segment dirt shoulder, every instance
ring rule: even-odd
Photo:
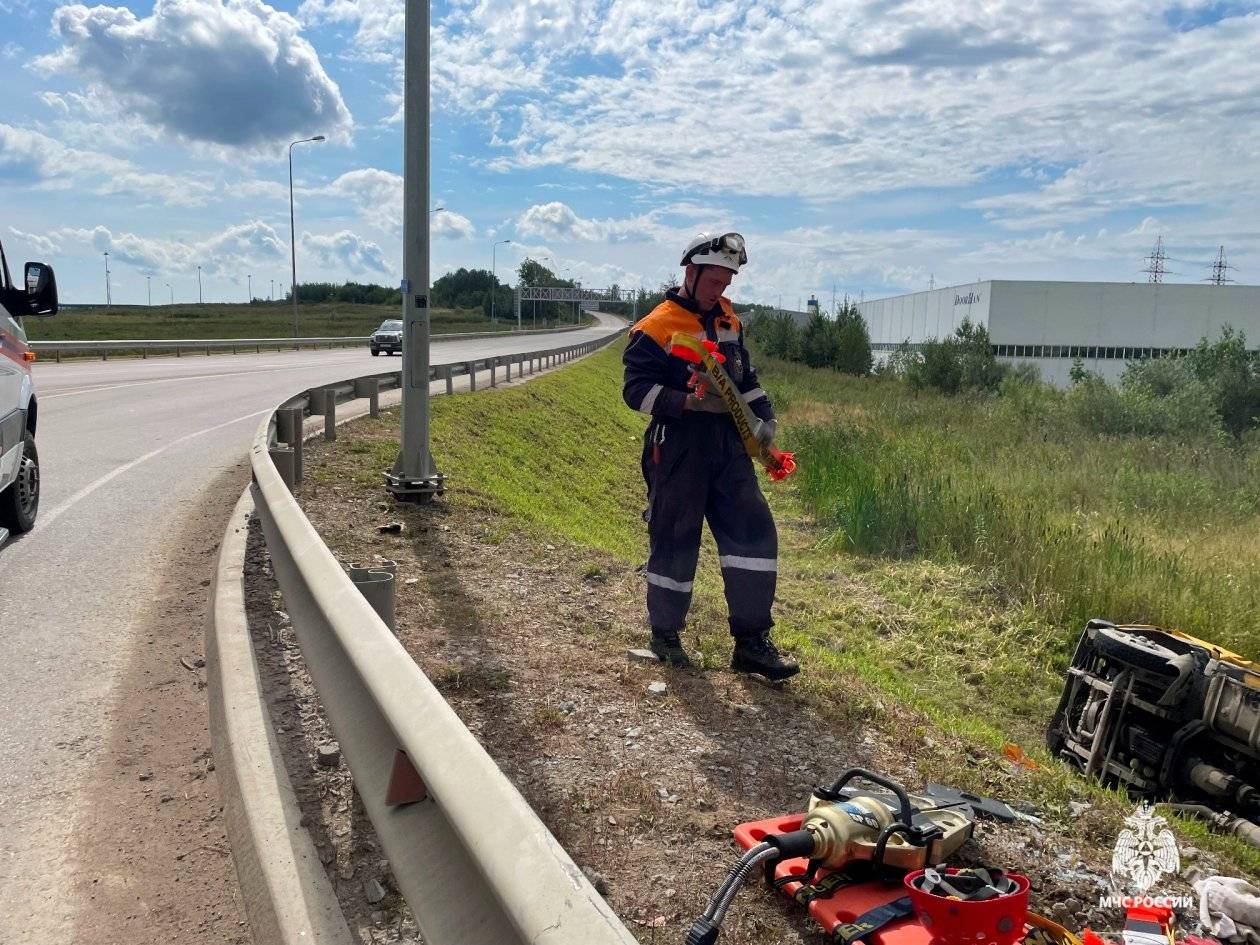
[[[243,465],[220,476],[171,532],[162,555],[160,589],[134,633],[135,645],[118,688],[119,701],[101,709],[110,724],[110,734],[82,791],[91,798],[90,815],[76,825],[76,884],[86,890],[76,924],[75,945],[147,945],[232,945],[251,941],[225,825],[209,738],[203,638],[210,586],[225,518],[249,478]]]
[[[518,527],[495,511],[493,498],[453,485],[445,498],[429,507],[397,507],[363,477],[363,455],[391,430],[387,423],[349,428],[337,444],[311,444],[308,465],[317,472],[299,490],[300,501],[327,544],[346,563],[388,558],[398,562],[398,632],[408,650],[578,863],[590,870],[619,916],[646,941],[679,941],[736,854],[729,830],[736,824],[802,809],[811,788],[853,764],[881,770],[915,789],[962,765],[1012,801],[1019,797],[1022,770],[942,731],[925,732],[924,718],[873,697],[857,678],[813,679],[807,666],[799,682],[778,690],[713,667],[695,677],[627,659],[627,648],[644,644],[643,582],[634,568],[613,557]],[[1031,876],[1033,907],[1076,928],[1091,920],[1100,928],[1118,928],[1118,917],[1097,912],[1114,839],[1089,809],[1069,823],[999,825],[983,821],[961,860],[1003,866]],[[741,894],[725,926],[725,942],[820,942],[804,911],[752,887]],[[718,626],[712,547],[706,546],[698,582],[712,586],[698,605],[699,618]],[[786,547],[814,542],[809,521],[780,516],[779,529]],[[784,607],[804,606],[809,597],[792,600],[792,588],[804,581],[850,582],[850,575],[786,574]],[[710,628],[700,642],[711,668],[726,654],[721,631]],[[404,525],[401,535],[378,534],[378,526],[396,520]],[[665,696],[652,696],[647,687],[665,681]]]

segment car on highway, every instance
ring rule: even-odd
[[[42,263],[27,262],[23,268],[23,283],[13,285],[3,245],[0,241],[0,546],[13,534],[27,532],[34,526],[39,504],[40,486],[39,460],[35,439],[38,415],[38,403],[31,371],[36,356],[27,341],[23,320],[30,316],[51,316],[57,312],[57,289],[52,267]]]
[[[370,336],[369,343],[372,356],[378,356],[382,351],[388,354],[397,353],[401,354],[402,344],[403,322],[399,319],[384,320],[381,326]]]

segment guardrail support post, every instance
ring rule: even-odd
[[[389,559],[368,565],[351,565],[346,568],[351,580],[391,632],[396,632],[396,562]]]
[[[336,440],[336,389],[331,387],[323,389],[324,405],[324,438],[327,442]]]
[[[444,367],[444,376],[447,396],[453,394],[453,376],[450,364]]]
[[[469,378],[470,391],[475,391],[476,389],[475,370],[475,362],[466,362],[465,368]]]
[[[356,397],[365,397],[369,399],[369,415],[374,418],[379,417],[379,395],[380,383],[378,378],[361,378],[355,380],[355,391]]]
[[[300,484],[303,478],[303,434],[304,412],[300,407],[278,409],[276,413],[277,438],[289,446],[293,454],[293,483]]]
[[[488,359],[490,378],[490,386],[493,387],[497,386],[496,373],[496,367],[498,359],[494,357]]]
[[[286,486],[292,492],[295,482],[295,452],[291,448],[276,446],[269,450],[270,457]]]

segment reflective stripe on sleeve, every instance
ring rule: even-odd
[[[746,392],[742,396],[746,403],[751,403],[759,399],[767,397],[766,391],[758,387]]]
[[[637,409],[646,414],[651,415],[655,402],[663,388],[661,384],[654,384],[651,388]]]

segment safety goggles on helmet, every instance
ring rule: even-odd
[[[748,262],[745,239],[740,233],[731,232],[703,241],[697,241],[689,246],[681,262],[684,266],[693,263],[699,265],[721,265],[736,271]]]

